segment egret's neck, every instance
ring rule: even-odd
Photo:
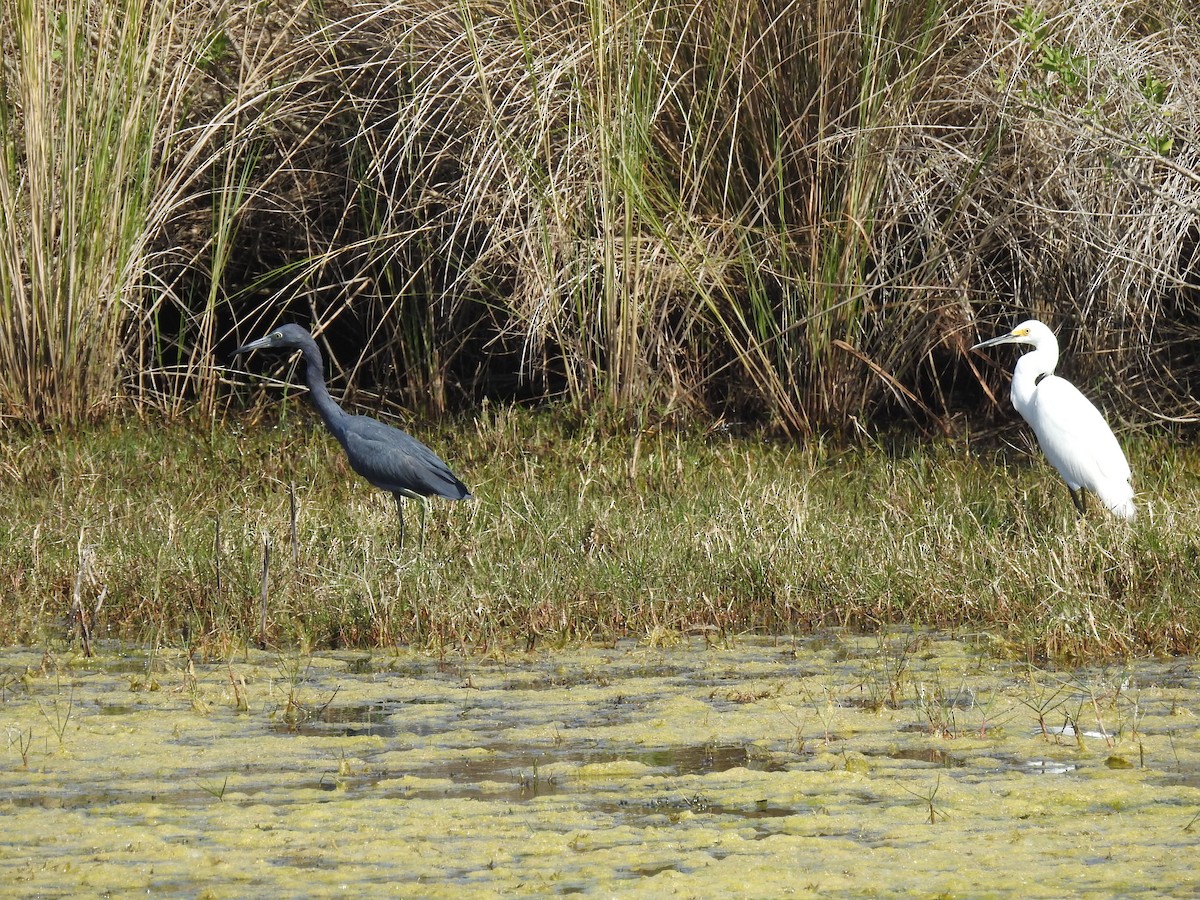
[[[1011,391],[1013,405],[1021,415],[1027,417],[1026,413],[1031,407],[1038,381],[1041,377],[1053,374],[1058,358],[1057,347],[1037,347],[1033,351],[1020,356],[1014,369]]]

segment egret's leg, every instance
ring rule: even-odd
[[[1086,513],[1083,497],[1083,488],[1075,489],[1068,486],[1072,499],[1079,515],[1082,516]]]
[[[403,513],[404,500],[399,494],[395,494],[399,521],[399,547],[404,547],[406,532],[405,525],[405,521]]]

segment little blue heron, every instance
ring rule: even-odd
[[[1059,357],[1058,343],[1054,334],[1046,325],[1036,320],[1027,320],[1008,333],[975,345],[975,349],[1010,343],[1030,344],[1034,350],[1021,356],[1016,363],[1012,380],[1011,396],[1014,407],[1033,429],[1045,456],[1065,480],[1077,509],[1083,513],[1081,488],[1094,492],[1114,515],[1131,521],[1136,516],[1129,464],[1112,431],[1097,408],[1070,382],[1053,374]]]
[[[403,431],[367,416],[348,414],[332,399],[327,389],[323,373],[323,359],[318,346],[309,333],[297,324],[281,325],[264,337],[241,346],[233,354],[238,355],[261,349],[275,348],[299,349],[305,364],[305,380],[310,399],[328,430],[340,443],[352,468],[374,486],[393,494],[400,522],[400,546],[404,541],[403,499],[407,497],[421,502],[421,541],[424,546],[427,497],[436,496],[456,501],[470,498],[470,492],[442,460],[421,442]]]

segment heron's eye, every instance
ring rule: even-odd
[[[283,336],[281,331],[276,331],[278,332],[273,333],[272,337],[273,339],[282,340]]]

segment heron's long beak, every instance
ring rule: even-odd
[[[238,348],[232,352],[231,356],[236,356],[256,350],[271,346],[269,337],[265,337],[250,342]]]
[[[1012,332],[978,343],[969,349],[974,350],[1004,344],[1021,342],[1021,337]]]

